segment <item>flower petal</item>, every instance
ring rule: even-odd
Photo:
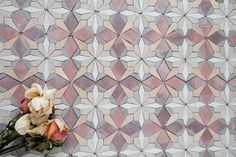
[[[43,109],[42,108],[43,105],[46,106],[45,103],[45,99],[42,97],[35,97],[35,99],[34,97],[29,105],[30,111],[33,112],[37,111],[37,112]]]
[[[44,92],[43,91],[43,96],[45,99],[49,99],[52,98],[56,91],[55,89],[50,89],[52,90],[48,90]]]
[[[22,100],[20,106],[20,110],[24,113],[30,113],[30,111],[29,106],[28,106],[31,100],[27,98],[26,98]]]
[[[15,125],[14,127],[17,132],[21,135],[25,135],[27,132],[27,130],[31,129],[30,123],[30,119],[29,114],[26,114],[24,115],[16,121]]]
[[[43,92],[42,88],[39,84],[35,83],[34,82],[31,86],[31,88],[35,88],[39,91],[40,95],[41,97],[43,93]]]
[[[49,125],[45,133],[45,137],[48,139],[51,139],[52,135],[60,131],[59,127],[58,127],[56,122],[54,121],[52,121]]]
[[[31,99],[35,97],[42,96],[43,92],[43,91],[40,85],[35,83],[34,83],[30,86],[32,87],[25,92],[25,96],[26,98]]]
[[[38,90],[39,89],[33,88],[29,88],[31,89],[26,90],[25,95],[26,98],[31,99],[35,97],[41,96],[40,95],[40,94]]]
[[[67,135],[67,133],[65,132],[58,132],[54,134],[53,134],[51,138],[53,141],[64,141]]]
[[[62,132],[66,126],[65,125],[64,121],[60,120],[62,119],[57,118],[53,121],[55,121],[60,130],[60,132]]]

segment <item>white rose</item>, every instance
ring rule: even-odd
[[[17,132],[21,135],[25,135],[27,132],[27,130],[29,130],[33,127],[29,124],[31,123],[29,114],[26,114],[24,115],[16,121],[15,125],[14,127]]]
[[[48,121],[48,119],[49,115],[53,113],[53,108],[54,106],[51,100],[47,99],[44,99],[44,97],[36,97],[34,98],[33,98],[31,102],[29,104],[29,108],[31,113],[30,114],[31,122],[35,125],[39,125],[43,123]]]
[[[45,91],[42,90],[41,86],[35,83],[33,84],[32,84],[31,88],[26,91],[25,93],[25,97],[32,100],[30,102],[28,105],[30,112],[30,117],[33,124],[38,126],[39,125],[43,123],[48,121],[48,119],[49,115],[53,113],[53,109],[54,105],[50,99],[54,94],[55,93],[55,89],[53,89]]]
[[[43,95],[43,91],[40,85],[35,83],[32,84],[30,89],[26,90],[25,95],[26,98],[31,99],[35,97],[39,97]]]

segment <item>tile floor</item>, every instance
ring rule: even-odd
[[[49,156],[57,156],[90,157],[94,156],[105,157],[191,157],[236,157],[236,151],[236,74],[236,0],[230,0],[69,0],[0,0],[0,122],[2,127],[13,116],[18,113],[18,105],[24,94],[33,82],[37,82],[45,88],[57,88],[54,104],[55,102],[58,115],[62,116],[70,128],[70,132],[63,147],[49,152]],[[12,152],[13,156],[40,156],[43,154],[26,154],[22,151]]]

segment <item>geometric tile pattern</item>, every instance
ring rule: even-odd
[[[41,85],[45,89],[56,88],[57,92],[54,100],[57,115],[62,116],[70,129],[69,134],[62,148],[57,148],[49,152],[50,156],[66,156],[89,157],[96,156],[103,157],[107,156],[116,157],[156,156],[161,157],[188,157],[192,156],[207,157],[236,157],[236,21],[236,0],[184,0],[180,1],[166,0],[26,0],[0,0],[0,128],[19,112],[18,105],[24,96],[24,92],[35,82]],[[25,154],[21,150],[11,154],[17,156]],[[37,156],[31,152],[29,156]]]

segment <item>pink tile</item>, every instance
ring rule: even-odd
[[[117,108],[112,116],[112,118],[117,127],[120,128],[126,116],[124,114],[120,108]]]
[[[83,76],[81,77],[74,82],[74,84],[80,88],[84,89],[84,90],[90,87],[94,84],[94,82],[86,77]]]
[[[153,89],[161,85],[161,81],[155,77],[153,76],[150,77],[144,81],[144,84],[148,86],[148,87]]]
[[[66,43],[65,44],[64,48],[68,57],[71,58],[74,54],[78,47],[76,43],[72,37],[69,37]]]
[[[160,65],[157,70],[163,82],[165,80],[168,75],[170,71],[169,67],[168,66],[165,61],[162,61]]]
[[[113,20],[112,19],[112,24],[114,28],[118,35],[119,34],[120,34],[124,27],[126,23],[125,22],[121,15],[122,14],[116,14]]]
[[[121,61],[119,60],[117,60],[117,61],[113,68],[112,69],[113,72],[117,79],[118,80],[120,80],[123,75],[125,71],[125,69]]]
[[[82,41],[85,41],[93,37],[93,33],[89,30],[87,28],[83,28],[73,33],[73,36],[77,38]]]
[[[112,95],[117,105],[120,105],[122,101],[126,95],[123,89],[119,84],[113,92]]]
[[[125,46],[123,42],[119,36],[115,41],[112,47],[117,57],[121,57],[122,54],[125,49]]]
[[[64,97],[68,104],[71,105],[73,104],[78,94],[77,93],[71,84],[69,85],[68,86],[64,94]]]
[[[148,40],[153,43],[154,42],[155,42],[161,39],[161,35],[156,32],[157,31],[152,30],[148,32],[144,35],[144,38]]]
[[[110,76],[106,76],[104,77],[97,82],[98,85],[107,90],[116,85],[117,82],[109,77]]]
[[[18,32],[13,29],[9,27],[2,27],[4,28],[0,28],[0,37],[5,39],[7,41],[17,36],[18,34]]]
[[[71,82],[77,73],[78,71],[78,70],[73,61],[72,60],[68,60],[65,64],[63,68],[64,71],[67,76],[68,77]]]
[[[66,18],[64,22],[66,26],[70,33],[72,33],[78,24],[78,22],[76,18],[73,13],[70,12]]]
[[[22,80],[25,76],[29,70],[25,64],[25,63],[23,59],[19,59],[16,63],[15,67],[13,67],[13,70],[19,79]]]
[[[48,36],[57,41],[60,41],[66,38],[69,34],[65,31],[60,28],[52,28],[54,29],[50,29],[47,34]]]
[[[165,35],[169,27],[169,23],[167,17],[168,16],[160,16],[160,18],[157,22],[157,26],[159,29],[159,31],[163,34],[161,35]]]
[[[118,152],[122,150],[123,145],[125,144],[125,140],[121,133],[119,132],[118,131],[112,141],[112,143],[113,143],[115,148]]]
[[[108,42],[116,37],[116,33],[113,33],[115,32],[108,30],[106,27],[105,29],[98,33],[97,36],[99,38],[105,41],[106,42]]]

